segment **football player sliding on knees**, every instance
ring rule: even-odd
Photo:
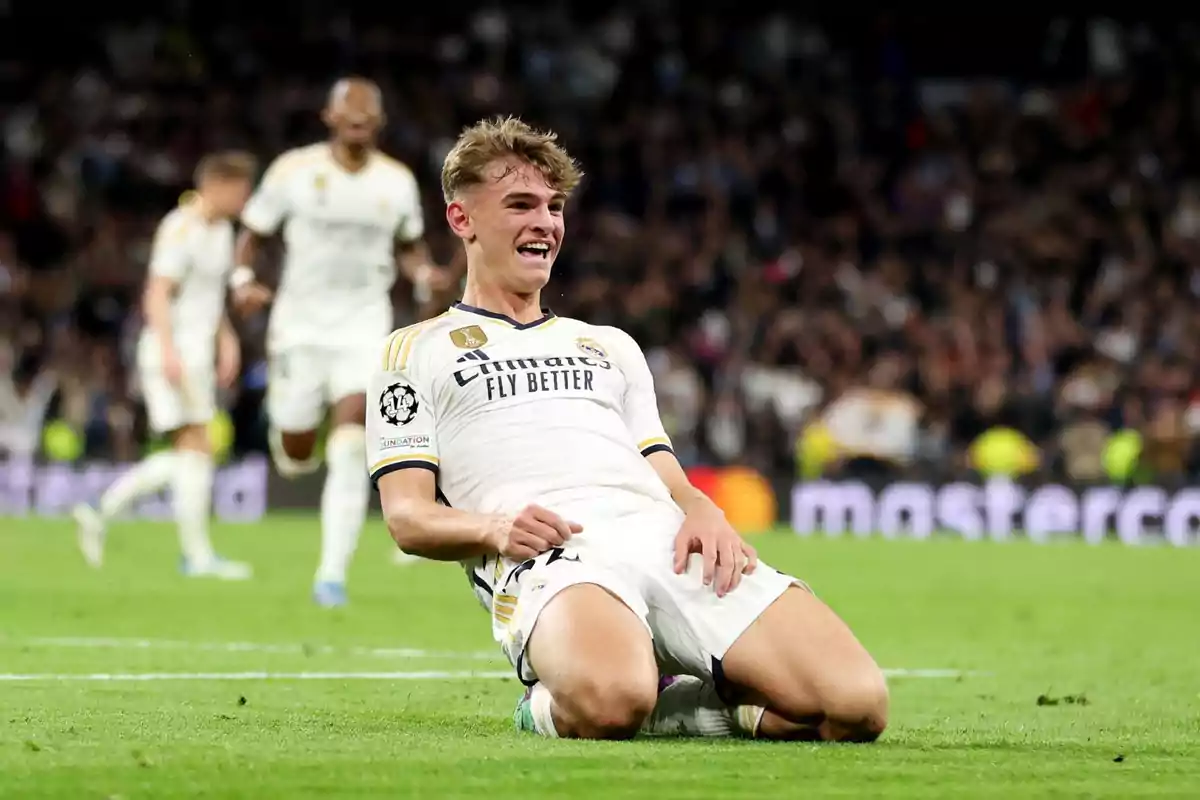
[[[425,558],[461,562],[476,597],[490,618],[493,637],[527,688],[513,712],[516,729],[547,737],[618,739],[642,735],[732,736],[859,742],[876,740],[886,725],[889,694],[882,672],[846,624],[799,579],[764,564],[711,500],[689,482],[660,419],[652,372],[637,341],[619,328],[559,317],[539,302],[564,239],[567,203],[582,174],[554,136],[511,118],[483,121],[463,131],[442,166],[447,223],[467,255],[464,298],[443,315],[394,331],[379,347],[367,394],[367,464],[390,534],[402,550]]]

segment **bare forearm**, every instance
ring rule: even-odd
[[[262,237],[248,229],[243,229],[239,234],[235,246],[235,263],[240,267],[253,268],[259,253]]]
[[[724,512],[704,493],[692,485],[685,472],[673,453],[660,451],[649,454],[646,458],[668,489],[674,501],[686,515],[709,513],[723,516]]]
[[[707,495],[689,484],[672,489],[672,497],[684,513],[689,516],[700,513],[711,513],[723,516],[723,512]]]
[[[427,244],[423,239],[412,242],[398,244],[396,251],[397,267],[400,273],[411,282],[417,283],[423,270],[427,270],[432,266],[431,255]]]
[[[432,501],[407,498],[386,504],[385,517],[389,532],[396,543],[405,552],[433,560],[454,561],[493,555],[497,552],[495,543],[497,531],[503,527],[504,521],[500,518],[472,513],[448,507]]]
[[[216,343],[219,352],[221,348],[230,348],[234,350],[238,350],[240,345],[238,339],[237,332],[227,314],[221,316],[221,318],[217,333]]]
[[[171,315],[171,296],[172,288],[167,282],[160,279],[151,281],[146,288],[143,300],[143,307],[147,326],[154,334],[161,346],[173,346],[173,329]]]

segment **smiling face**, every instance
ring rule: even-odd
[[[565,193],[554,188],[539,167],[510,155],[485,166],[483,182],[465,191],[460,198],[448,204],[447,219],[453,231],[467,243],[469,256],[473,250],[479,255],[471,259],[487,270],[491,281],[511,292],[522,295],[532,294],[546,285],[564,237],[564,208],[567,198]]]
[[[464,241],[468,257],[468,268],[486,282],[518,295],[532,295],[545,285],[562,244],[564,232],[564,207],[571,192],[579,185],[582,175],[577,165],[559,144],[555,133],[536,130],[517,118],[509,117],[482,121],[464,130],[443,164],[442,181],[447,221],[456,235]]]

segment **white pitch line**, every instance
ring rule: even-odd
[[[468,671],[368,672],[250,672],[154,673],[26,674],[0,674],[0,682],[134,682],[157,681],[187,681],[322,680],[461,680],[515,678],[513,670],[476,672]]]
[[[513,679],[516,675],[510,670],[500,671],[432,671],[400,672],[264,672],[144,673],[58,673],[0,674],[0,683],[9,682],[122,682],[185,681],[338,680],[416,681],[423,680],[482,680]],[[966,673],[952,670],[926,669],[909,670],[901,669],[883,670],[888,676],[898,678],[942,679],[987,673]]]
[[[344,655],[402,659],[436,659],[447,660],[504,661],[498,653],[486,651],[433,651],[416,648],[389,648],[358,646],[309,645],[297,643],[225,642],[196,642],[177,640],[101,637],[36,637],[27,639],[0,639],[0,646],[15,645],[93,649],[143,650],[178,650],[235,653],[263,653],[293,655]],[[130,677],[122,675],[92,678],[67,675],[62,680],[168,680],[233,679],[257,676],[261,679],[379,679],[411,680],[443,678],[479,677],[486,678],[511,677],[512,672],[354,672],[346,673],[324,672],[288,673],[160,673],[161,677]],[[886,676],[893,678],[944,679],[985,676],[992,673],[944,669],[911,669],[896,668],[883,670]],[[58,680],[58,676],[0,676],[0,681],[31,680]]]
[[[955,679],[969,677],[982,677],[994,675],[986,671],[969,671],[950,669],[915,669],[893,668],[881,670],[886,677],[897,678],[940,679]]]
[[[173,640],[97,637],[37,637],[28,639],[6,640],[0,639],[0,646],[8,643],[29,646],[95,649],[144,650],[184,650],[218,652],[241,652],[298,655],[345,655],[403,659],[428,659],[502,661],[498,653],[486,651],[434,651],[415,648],[396,648],[353,646],[309,645],[298,643],[220,642],[196,642]]]

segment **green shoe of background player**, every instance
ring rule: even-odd
[[[532,687],[528,687],[519,701],[513,713],[513,720],[516,730],[522,732],[536,733],[531,704],[531,697]]]

